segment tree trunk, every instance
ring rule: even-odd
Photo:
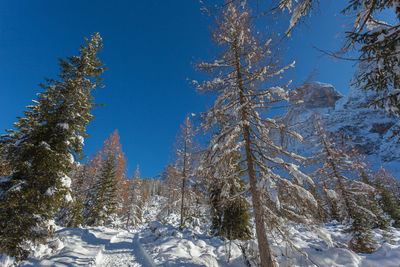
[[[129,210],[128,215],[128,217],[126,223],[126,228],[128,228],[131,214],[131,210]]]
[[[245,142],[246,157],[252,200],[253,209],[255,221],[256,229],[256,233],[261,263],[261,267],[274,267],[271,255],[269,244],[266,233],[266,229],[264,221],[263,210],[261,199],[259,192],[257,188],[257,178],[253,156],[251,149],[251,145],[250,130],[249,125],[245,124],[242,128]],[[237,81],[238,87],[240,94],[240,98],[239,100],[241,105],[246,105],[245,90],[242,79],[241,65],[238,46],[236,46],[235,51],[235,66],[237,77]],[[241,121],[247,121],[246,109],[243,109],[241,116]],[[235,43],[238,44],[238,38],[236,38]]]
[[[185,192],[186,174],[186,163],[187,145],[187,137],[188,131],[186,127],[186,135],[184,138],[184,157],[182,175],[182,179],[181,198],[181,212],[180,225],[180,229],[184,228],[183,227],[184,219],[184,196]]]
[[[261,267],[272,267],[274,266],[271,255],[269,244],[266,233],[263,213],[263,209],[259,192],[257,188],[257,178],[254,165],[253,156],[251,152],[250,143],[250,135],[249,126],[244,126],[244,136],[246,144],[246,154],[248,171],[252,201],[254,216],[255,218],[256,232],[261,263]]]
[[[182,180],[181,197],[181,211],[180,226],[181,230],[183,228],[184,218],[184,201],[185,185],[186,180],[185,175]]]

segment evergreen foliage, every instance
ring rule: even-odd
[[[235,162],[230,162],[226,165],[232,166],[225,175],[229,178],[214,178],[209,188],[210,201],[212,212],[212,230],[218,235],[223,236],[229,240],[233,240],[237,239],[242,240],[246,240],[250,239],[252,235],[250,221],[251,216],[250,209],[250,205],[243,195],[247,190],[246,183],[238,176],[242,172],[237,158],[231,160]]]
[[[357,253],[373,253],[376,249],[376,242],[372,239],[372,235],[371,228],[372,228],[371,223],[368,217],[363,212],[355,211],[353,215],[354,218],[349,229],[348,227],[347,231],[351,233],[352,237],[349,242],[349,248]]]
[[[83,222],[84,204],[85,196],[85,192],[81,190],[83,185],[84,179],[77,179],[77,177],[82,178],[86,165],[84,164],[82,165],[75,166],[72,177],[71,194],[72,198],[71,201],[64,202],[60,210],[57,214],[57,218],[56,223],[59,225],[67,227],[79,227]]]
[[[355,252],[371,253],[374,249],[374,242],[370,237],[372,229],[374,225],[384,225],[384,221],[381,210],[377,207],[375,199],[370,195],[376,192],[373,187],[362,181],[351,178],[351,171],[359,171],[365,168],[365,164],[359,162],[355,156],[350,154],[345,147],[339,147],[329,138],[324,130],[320,121],[316,122],[316,142],[320,150],[316,152],[315,158],[317,163],[320,163],[320,167],[314,172],[314,176],[318,177],[322,184],[326,202],[329,209],[330,218],[337,220],[348,226],[347,230],[353,235],[349,245]]]
[[[400,204],[397,200],[393,192],[391,192],[383,182],[386,179],[388,179],[388,173],[382,169],[376,174],[373,184],[377,190],[380,197],[378,200],[380,206],[387,215],[389,215],[392,220],[392,226],[400,229]]]
[[[100,76],[104,72],[103,63],[98,59],[97,54],[102,48],[101,37],[97,32],[90,39],[86,39],[86,45],[81,47],[78,55],[59,60],[61,74],[55,79],[48,79],[45,84],[41,85],[43,92],[38,94],[38,99],[33,102],[15,124],[15,130],[8,130],[8,134],[1,137],[0,141],[4,157],[12,166],[12,172],[8,179],[0,181],[0,250],[6,254],[20,260],[28,256],[30,246],[46,240],[53,232],[52,222],[55,214],[65,198],[70,199],[70,185],[71,181],[68,176],[73,166],[74,158],[81,154],[83,141],[86,136],[86,127],[93,118],[91,111],[95,106],[92,91],[102,84]]]
[[[94,193],[92,201],[92,205],[88,223],[89,225],[102,226],[109,224],[112,219],[116,215],[118,206],[118,202],[116,174],[116,162],[117,160],[115,154],[110,152],[107,156],[105,160],[104,165],[96,183],[94,187]]]
[[[142,209],[144,204],[143,195],[143,182],[140,176],[140,171],[138,165],[134,174],[133,179],[129,180],[128,185],[128,199],[127,203],[128,207],[128,210],[125,216],[126,218],[126,227],[131,225],[135,226],[142,222]]]
[[[350,15],[354,17],[354,22],[352,28],[346,32],[346,42],[340,52],[333,56],[341,58],[343,54],[352,50],[352,47],[361,53],[357,59],[359,67],[355,75],[355,85],[364,90],[371,90],[380,93],[371,103],[394,113],[400,116],[400,62],[399,58],[400,50],[400,0],[348,0],[348,6],[341,12],[345,15]],[[285,34],[290,34],[296,24],[303,18],[310,13],[317,3],[317,0],[302,0],[298,1],[288,0],[280,0],[278,6],[281,11],[287,10],[291,15],[289,27]],[[382,11],[387,11],[388,9],[393,11],[397,18],[397,23],[392,24],[387,21],[382,21],[382,18],[378,18]]]

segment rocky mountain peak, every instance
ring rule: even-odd
[[[325,108],[329,107],[334,108],[337,101],[343,97],[343,95],[335,89],[332,85],[324,83],[318,82],[312,82],[296,89],[296,93],[295,100],[300,99],[303,101],[303,105],[308,109]]]
[[[318,82],[312,82],[307,85],[297,89],[295,100],[301,100],[303,102],[291,105],[282,117],[286,122],[293,126],[295,130],[305,138],[309,138],[313,133],[312,121],[314,117],[322,117],[324,128],[334,136],[341,136],[347,140],[348,145],[354,147],[367,157],[374,169],[380,166],[386,167],[394,171],[400,171],[400,143],[396,142],[396,138],[391,138],[393,133],[400,124],[400,119],[395,117],[383,110],[370,107],[370,99],[375,96],[373,92],[367,92],[359,90],[356,88],[350,88],[349,93],[345,96],[341,95],[332,85]],[[306,153],[308,149],[302,144],[292,144],[293,149],[299,153]]]

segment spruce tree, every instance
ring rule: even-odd
[[[29,247],[40,242],[45,242],[47,237],[51,236],[54,230],[52,226],[54,215],[65,198],[70,199],[69,191],[71,180],[68,176],[71,170],[75,158],[81,154],[83,141],[86,136],[86,127],[93,118],[91,111],[95,106],[92,91],[101,85],[101,75],[104,71],[103,64],[96,55],[102,48],[101,37],[97,32],[90,39],[86,39],[86,45],[81,47],[78,55],[59,60],[61,74],[55,79],[49,79],[41,86],[43,90],[23,114],[14,125],[15,130],[8,130],[8,134],[1,137],[0,141],[4,157],[12,166],[12,172],[8,179],[0,183],[0,249],[6,254],[20,260],[26,258],[29,253]]]
[[[62,204],[62,208],[60,210],[57,214],[57,218],[56,223],[59,225],[67,227],[77,227],[83,223],[84,208],[84,204],[86,193],[83,189],[82,191],[84,179],[82,179],[84,175],[86,168],[87,164],[80,164],[74,167],[75,170],[72,173],[72,177],[71,192],[72,200]]]
[[[118,199],[117,190],[118,190],[116,177],[117,173],[117,169],[116,165],[117,161],[115,154],[110,152],[106,157],[103,167],[96,183],[94,187],[94,193],[93,197],[91,210],[88,223],[89,225],[100,226],[104,226],[110,224],[111,220],[115,218],[117,212],[118,204]]]
[[[103,148],[100,152],[104,160],[108,155],[110,153],[114,154],[116,159],[116,174],[115,179],[117,184],[118,208],[118,216],[124,216],[126,211],[125,203],[127,200],[127,185],[126,170],[127,172],[126,164],[127,160],[123,151],[122,150],[122,146],[120,142],[120,137],[117,129],[103,142]]]
[[[251,216],[250,209],[250,205],[244,196],[247,191],[247,183],[239,177],[244,174],[244,172],[239,163],[239,156],[235,154],[235,156],[228,159],[223,172],[220,167],[220,170],[215,172],[216,175],[223,173],[225,177],[221,178],[217,177],[213,178],[209,187],[209,194],[212,213],[212,229],[215,234],[222,236],[230,240],[247,240],[252,238],[250,220]]]

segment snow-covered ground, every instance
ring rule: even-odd
[[[223,241],[222,239],[209,235],[209,223],[204,219],[196,219],[191,222],[190,226],[183,230],[179,230],[179,216],[176,214],[164,215],[160,221],[156,221],[159,210],[160,198],[147,205],[144,210],[144,221],[148,222],[131,229],[112,229],[104,227],[80,228],[60,228],[56,233],[56,244],[52,250],[48,247],[40,247],[32,257],[23,262],[19,266],[140,266],[148,267],[157,266],[233,266],[238,267],[246,266],[239,244],[252,248],[257,248],[256,244],[252,241],[245,243]],[[400,229],[391,232],[390,242],[383,242],[387,237],[379,231],[374,231],[374,237],[382,246],[375,252],[368,255],[357,254],[347,249],[346,244],[349,238],[340,225],[334,224],[327,224],[320,229],[331,237],[333,246],[329,246],[314,233],[298,225],[288,225],[291,239],[299,250],[292,248],[277,237],[270,236],[272,243],[272,251],[279,266],[359,266],[400,267]],[[0,266],[7,266],[7,260],[4,256],[0,261]]]
[[[63,248],[49,257],[39,258],[31,258],[21,263],[19,266],[147,266],[151,267],[153,265],[142,248],[137,239],[137,232],[118,229],[102,228],[65,228],[57,231],[56,236],[63,244]]]
[[[66,228],[58,230],[56,235],[63,244],[63,248],[51,256],[40,258],[39,254],[37,258],[32,257],[23,262],[18,266],[143,266],[147,267],[158,266],[245,266],[241,251],[234,241],[232,245],[229,264],[228,257],[229,243],[223,241],[219,238],[203,234],[200,225],[192,230],[187,229],[182,231],[171,223],[164,225],[158,222],[152,222],[149,227],[141,227],[135,230],[112,229],[106,228]],[[394,244],[386,243],[374,253],[369,255],[360,255],[344,248],[334,247],[330,248],[314,234],[303,228],[292,228],[293,240],[300,250],[308,254],[309,259],[297,251],[281,243],[274,242],[272,248],[274,254],[280,266],[382,266],[400,266],[400,231],[394,231],[392,239]],[[323,229],[331,234],[333,240],[339,244],[347,240],[346,235],[342,233],[340,227],[329,225]]]

